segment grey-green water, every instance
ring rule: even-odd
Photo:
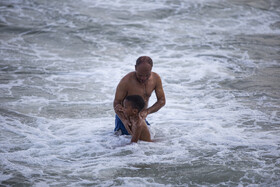
[[[107,0],[59,1],[8,0],[0,2],[0,180],[1,186],[251,186],[280,186],[280,179],[280,88],[280,2],[276,0],[243,1],[215,0],[151,0],[111,1]],[[127,73],[134,70],[135,60],[142,55],[149,55],[154,61],[154,70],[161,76],[167,101],[166,106],[156,113],[148,116],[154,143],[141,142],[129,145],[130,136],[114,136],[114,112],[112,106],[116,86],[121,78]],[[150,105],[156,100],[153,94]]]

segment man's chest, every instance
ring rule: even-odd
[[[145,84],[140,84],[134,83],[130,84],[128,88],[128,93],[126,94],[131,95],[139,95],[143,97],[145,99],[149,98],[154,90],[155,90],[155,86],[151,80],[149,83]]]

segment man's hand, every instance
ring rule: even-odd
[[[146,118],[148,114],[148,110],[146,109],[140,112],[140,116],[144,119],[146,119]]]
[[[115,111],[118,116],[124,125],[125,129],[127,130],[129,134],[132,134],[131,128],[132,124],[130,122],[126,117],[124,113],[124,108],[121,104],[117,104],[114,109],[115,109]]]
[[[115,111],[122,112],[123,112],[123,108],[121,104],[117,104],[115,107]]]

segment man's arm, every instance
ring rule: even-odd
[[[123,112],[123,108],[122,103],[127,94],[125,81],[124,78],[123,78],[118,85],[116,90],[115,97],[113,104],[115,112],[118,116],[124,125],[129,134],[132,134],[130,127],[130,124],[128,120],[125,116]]]
[[[156,112],[165,105],[166,99],[165,101],[165,96],[163,88],[161,79],[159,75],[155,73],[156,79],[156,84],[155,91],[157,99],[156,103],[155,103],[150,107],[145,110],[144,110],[141,112],[141,116],[145,119],[147,115],[152,113]]]
[[[126,87],[124,79],[124,77],[119,83],[116,89],[115,96],[113,104],[114,109],[116,113],[117,113],[120,106],[122,106],[122,103],[127,94]]]

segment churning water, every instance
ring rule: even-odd
[[[128,1],[90,0],[75,1],[71,0],[1,0],[0,6],[0,186],[173,186],[280,186],[280,0],[132,0]],[[127,73],[134,70],[135,59],[143,55],[149,55],[154,61],[154,70],[161,76],[167,100],[166,106],[156,113],[148,116],[154,143],[141,142],[129,145],[130,136],[118,136],[113,133],[114,125],[114,113],[112,105],[116,86],[121,78]],[[152,95],[150,106],[157,99]]]

